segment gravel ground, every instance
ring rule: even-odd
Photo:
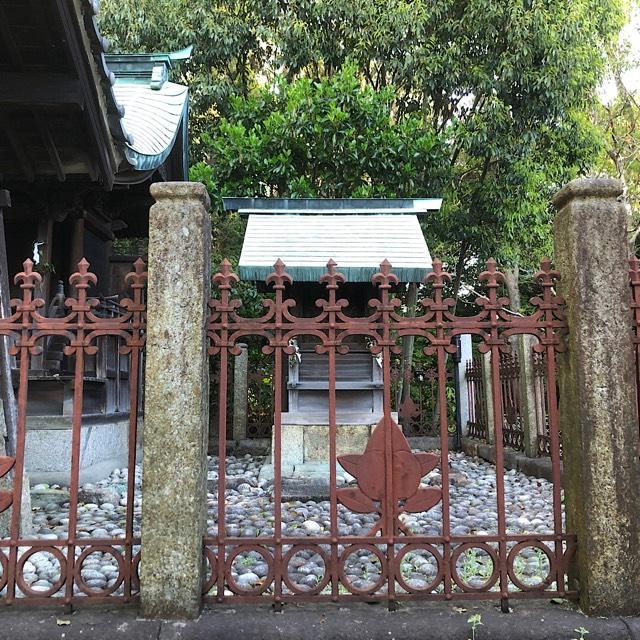
[[[456,535],[485,535],[497,532],[495,468],[486,462],[459,454],[450,454],[450,502],[451,534]],[[227,457],[226,505],[226,534],[233,537],[258,538],[273,535],[274,518],[271,485],[257,479],[264,457]],[[83,486],[78,511],[78,538],[124,538],[127,469],[116,469],[110,477],[96,484]],[[553,529],[551,483],[512,470],[505,473],[505,497],[507,532],[548,534]],[[282,502],[283,536],[329,536],[330,518],[329,501]],[[301,550],[289,557],[287,591],[322,590],[326,585],[325,556],[329,555],[329,545]],[[352,552],[344,561],[344,579],[349,589],[385,591],[382,564],[374,546]],[[427,549],[410,549],[402,557],[400,590],[431,591],[438,572],[438,562]],[[46,550],[31,554],[24,562],[22,573],[24,581],[32,591],[48,594],[60,577],[59,559]],[[113,588],[118,578],[118,563],[110,553],[95,552],[84,558],[81,574],[86,589],[94,593]],[[66,540],[69,519],[68,502],[49,502],[34,510],[34,538]],[[245,551],[233,560],[231,578],[238,589],[259,591],[270,570],[265,559],[258,551]],[[493,573],[493,563],[486,549],[474,548],[460,554],[456,566],[459,579],[471,587],[481,587]],[[527,585],[539,584],[547,575],[549,564],[543,550],[528,547],[522,550],[515,559],[515,574]],[[428,512],[402,515],[405,526],[414,534],[441,535],[442,505],[438,505]],[[376,519],[375,514],[356,514],[339,505],[338,531],[340,535],[367,535]],[[217,536],[217,458],[209,460],[208,536]],[[136,469],[136,494],[134,500],[134,532],[139,533],[141,500],[140,491],[141,470]],[[422,480],[425,485],[440,486],[441,478],[437,469]],[[39,485],[34,490],[47,489]]]

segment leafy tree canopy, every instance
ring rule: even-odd
[[[514,265],[529,266],[550,249],[549,196],[564,182],[589,168],[599,149],[599,137],[588,119],[605,63],[605,53],[625,19],[622,0],[338,0],[103,0],[102,28],[120,50],[150,50],[195,45],[194,58],[181,70],[193,93],[193,159],[208,162],[210,170],[198,165],[193,176],[208,178],[215,197],[221,193],[291,195],[441,195],[446,199],[443,211],[428,222],[431,248],[455,266],[457,274],[491,255]]]

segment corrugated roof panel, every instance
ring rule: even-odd
[[[416,215],[383,214],[377,215],[270,215],[250,214],[239,264],[240,278],[247,280],[264,280],[273,270],[273,265],[280,257],[295,281],[316,281],[326,270],[326,263],[331,258],[337,262],[339,271],[345,274],[349,282],[369,282],[383,260],[387,259],[392,264],[394,273],[404,282],[418,282],[432,269],[432,260]]]

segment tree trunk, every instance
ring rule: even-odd
[[[519,267],[516,262],[512,267],[503,269],[503,271],[505,278],[505,282],[510,302],[509,307],[513,312],[520,312],[521,304],[521,298],[519,290]]]
[[[455,316],[458,301],[462,275],[469,245],[466,241],[462,241],[460,247],[453,280],[453,294],[454,304],[453,313]],[[438,395],[434,404],[432,416],[432,426],[436,431],[439,424],[440,404]],[[445,372],[448,363],[449,355],[448,352],[445,356]]]
[[[410,386],[415,336],[411,335],[403,338],[402,366],[401,370],[402,374],[399,383],[400,391],[399,396],[402,404],[410,395]],[[406,307],[406,317],[415,317],[416,313],[417,297],[417,283],[409,283],[407,288]]]

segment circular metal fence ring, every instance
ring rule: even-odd
[[[509,553],[507,560],[507,568],[509,576],[514,585],[523,591],[530,591],[543,590],[553,582],[556,568],[555,557],[551,550],[548,546],[537,540],[521,541],[513,547]],[[549,562],[549,571],[543,581],[534,585],[528,585],[522,582],[515,574],[514,562],[516,557],[520,551],[528,547],[537,548],[545,554]]]
[[[0,575],[0,592],[6,586],[8,578],[8,558],[2,549],[0,549],[0,567],[2,570],[2,575]]]
[[[484,542],[470,542],[459,545],[453,552],[451,558],[451,571],[452,577],[456,584],[465,592],[485,592],[490,590],[494,586],[498,579],[499,575],[499,564],[497,551]],[[463,552],[470,549],[481,549],[487,552],[491,559],[493,564],[493,571],[485,584],[479,587],[474,587],[468,584],[458,575],[457,566],[457,561]]]
[[[66,564],[67,560],[61,550],[55,547],[32,547],[21,555],[17,563],[15,581],[20,590],[26,595],[34,597],[49,597],[56,593],[63,585],[66,579]],[[24,565],[29,558],[39,552],[44,552],[49,553],[57,559],[60,566],[60,578],[52,585],[50,589],[40,591],[36,591],[30,588],[25,582],[23,576],[23,569]]]
[[[237,595],[259,595],[265,592],[272,584],[274,577],[274,568],[273,564],[274,560],[273,556],[262,546],[255,544],[250,544],[245,546],[239,546],[234,549],[227,558],[225,567],[226,579],[227,584],[230,590]],[[250,551],[254,551],[261,555],[268,567],[268,572],[261,584],[257,589],[242,589],[231,575],[233,562],[237,556]]]
[[[107,545],[96,545],[94,546],[86,547],[77,558],[74,565],[74,576],[75,582],[78,588],[89,597],[101,597],[110,595],[115,592],[122,583],[124,579],[125,568],[124,567],[124,560],[121,553],[111,546]],[[87,586],[82,576],[82,566],[85,559],[90,555],[99,552],[110,555],[116,560],[118,567],[118,577],[112,586],[98,589]]]
[[[394,568],[396,580],[404,590],[410,593],[423,593],[432,591],[438,584],[442,582],[444,576],[443,571],[443,560],[441,555],[435,547],[429,544],[406,544],[395,557],[395,564]],[[408,585],[403,576],[401,570],[401,564],[404,556],[408,553],[422,550],[426,551],[432,555],[436,561],[437,565],[437,573],[433,580],[425,587],[419,589]]]
[[[131,569],[131,585],[132,591],[140,589],[140,578],[139,573],[141,557],[141,551],[138,551],[135,555],[132,560]]]
[[[217,564],[218,560],[216,555],[211,548],[205,546],[204,552],[204,556],[211,569],[211,574],[205,583],[203,587],[203,595],[207,595],[217,582]]]
[[[385,554],[374,545],[362,543],[363,544],[355,544],[348,547],[344,550],[339,560],[339,577],[340,581],[349,592],[355,595],[372,595],[383,586],[387,577],[387,560]],[[350,584],[346,577],[345,570],[345,565],[347,558],[359,549],[367,550],[374,554],[379,559],[381,567],[381,573],[375,584],[370,589],[360,589]]]
[[[327,586],[331,578],[331,572],[326,554],[320,546],[309,544],[293,545],[283,558],[283,579],[288,588],[295,594],[302,595],[317,595]],[[288,571],[288,564],[295,554],[304,550],[310,551],[319,555],[323,561],[325,569],[325,573],[322,579],[315,587],[303,590],[292,581]]]

